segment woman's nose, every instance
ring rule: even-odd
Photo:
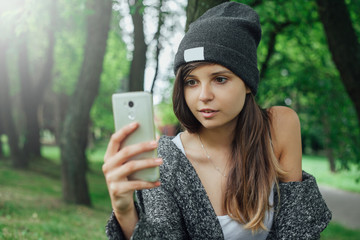
[[[199,98],[200,101],[206,102],[211,101],[214,97],[213,91],[212,90],[210,84],[204,84],[202,85],[201,86],[201,90]]]

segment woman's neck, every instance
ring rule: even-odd
[[[233,130],[225,129],[206,129],[202,128],[198,133],[203,143],[209,148],[220,150],[222,149],[227,151],[231,149],[231,145],[233,140],[234,135],[234,131]]]

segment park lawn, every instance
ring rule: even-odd
[[[109,197],[101,170],[102,160],[104,153],[104,147],[99,148],[88,152],[90,163],[90,170],[88,174],[88,179],[91,198],[93,205],[92,207],[69,205],[63,203],[61,199],[61,186],[59,152],[58,147],[46,147],[41,150],[46,159],[39,160],[30,167],[31,171],[15,170],[11,168],[8,160],[0,160],[0,239],[27,239],[31,240],[50,239],[106,239],[104,228],[111,210]],[[303,163],[304,169],[311,173],[316,175],[320,184],[335,185],[326,181],[334,176],[330,173],[326,176],[327,163],[325,159],[316,157],[309,157],[305,156]],[[352,230],[347,229],[335,223],[330,223],[321,236],[321,240],[345,240],[360,239],[360,231]],[[353,176],[345,179],[349,182],[354,181],[354,175],[349,175]]]
[[[106,222],[111,212],[111,206],[103,175],[100,170],[102,164],[91,163],[91,170],[88,175],[88,180],[93,207],[88,207],[84,206],[68,205],[62,202],[60,171],[60,165],[53,162],[43,160],[39,160],[36,167],[31,165],[31,171],[15,170],[11,168],[9,163],[2,160],[0,162],[0,239],[32,239],[36,240],[45,239],[106,239],[105,230]]]
[[[348,191],[360,193],[360,182],[355,180],[360,180],[360,169],[353,165],[349,166],[351,167],[350,171],[340,171],[336,173],[331,173],[329,169],[329,164],[326,158],[318,156],[309,156],[305,155],[302,160],[303,170],[307,171],[316,177],[316,180],[319,185],[323,185],[332,187]]]
[[[321,237],[320,240],[359,240],[360,238],[360,230],[353,230],[347,229],[339,224],[332,222],[330,222],[330,223],[325,230],[321,233]]]

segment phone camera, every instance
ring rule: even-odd
[[[134,105],[134,102],[133,101],[129,101],[128,104],[128,105],[131,109]]]

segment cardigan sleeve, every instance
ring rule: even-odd
[[[272,227],[267,239],[269,240],[278,239],[320,239],[320,234],[327,226],[331,219],[332,215],[325,202],[317,186],[315,178],[311,175],[303,171],[303,180],[300,182],[279,183],[280,197],[279,199],[276,189],[274,194],[275,206],[275,215]]]
[[[135,227],[133,234],[134,235],[130,238],[135,240],[142,239],[187,239],[187,233],[185,229],[183,220],[179,209],[171,194],[163,187],[159,187],[153,189],[137,191],[136,192],[137,201],[135,203],[139,218],[139,220]],[[121,240],[125,238],[121,229],[113,213],[112,214],[106,226],[106,232],[108,239],[115,240]]]

